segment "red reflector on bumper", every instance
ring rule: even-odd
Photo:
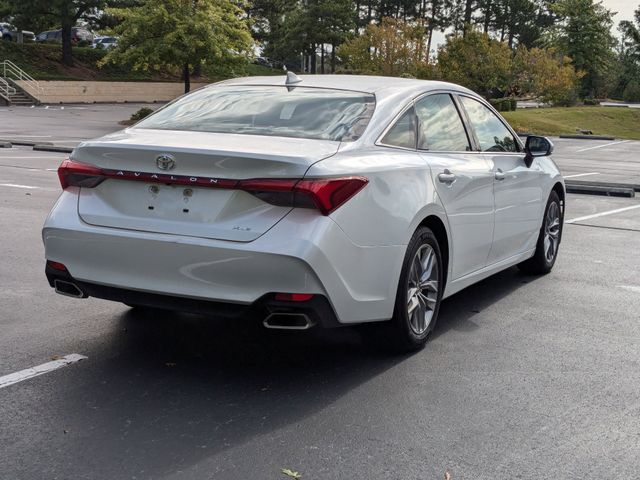
[[[67,269],[65,265],[61,263],[53,261],[47,260],[47,266],[48,266],[56,270],[63,271],[67,272]]]
[[[279,301],[283,301],[302,302],[307,301],[313,298],[314,294],[287,293],[286,293],[276,293],[275,300]]]

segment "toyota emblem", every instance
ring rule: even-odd
[[[176,163],[174,157],[169,154],[163,154],[156,157],[156,164],[159,169],[164,170],[170,170],[174,168]]]

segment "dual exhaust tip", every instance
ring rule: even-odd
[[[88,296],[76,284],[65,280],[55,279],[54,282],[54,286],[55,292],[62,295],[71,297],[76,298],[85,298]]]
[[[308,330],[316,324],[305,314],[301,313],[277,313],[270,313],[263,321],[264,327],[268,329],[293,330]],[[54,286],[55,292],[62,295],[75,298],[86,298],[87,296],[79,286],[72,282],[59,279],[54,279]]]
[[[268,329],[293,330],[307,330],[313,327],[315,324],[306,314],[300,313],[270,313],[263,321],[264,327]]]

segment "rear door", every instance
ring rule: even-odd
[[[452,97],[448,92],[429,94],[414,102],[419,124],[418,150],[430,165],[434,184],[446,211],[451,232],[452,251],[450,256],[452,264],[452,281],[484,267],[491,247],[493,232],[493,174],[490,164],[484,156],[473,151],[471,139],[465,128],[458,109]]]
[[[460,95],[460,101],[469,119],[480,149],[489,163],[494,177],[495,225],[492,248],[487,263],[492,264],[534,248],[541,224],[542,204],[542,170],[536,165],[528,168],[524,161],[524,153],[519,141],[498,115],[482,102],[474,98]]]

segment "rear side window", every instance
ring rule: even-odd
[[[262,135],[340,141],[354,141],[360,137],[368,124],[375,107],[375,97],[371,94],[349,91],[315,88],[276,86],[219,86],[199,90],[172,103],[139,123],[137,128]]]
[[[414,149],[416,148],[416,142],[417,122],[415,112],[413,106],[400,117],[389,131],[385,134],[380,143],[391,146]]]
[[[415,108],[419,123],[418,148],[423,150],[438,151],[471,151],[470,143],[458,111],[449,94],[434,94],[423,98],[415,103]]]
[[[518,145],[514,137],[502,121],[487,107],[480,102],[469,97],[461,96],[460,98],[474,130],[482,151],[489,152],[518,152]]]

